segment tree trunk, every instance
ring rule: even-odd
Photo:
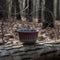
[[[8,14],[8,18],[11,18],[11,12],[12,4],[12,0],[8,0],[6,1],[8,8],[7,6]]]
[[[56,20],[57,18],[57,0],[55,0],[54,3],[54,14]]]
[[[12,12],[11,16],[14,17],[15,17],[15,9],[16,7],[15,2],[16,1],[12,0],[12,3],[11,14]]]
[[[19,2],[20,1],[16,0],[16,12],[17,14],[16,15],[18,20],[22,19],[21,18],[21,16],[19,12],[20,12]]]
[[[52,28],[54,27],[54,23],[53,23],[53,16],[52,15],[53,14],[53,0],[45,0],[45,6],[46,8],[45,8],[45,17],[44,18],[45,18],[45,21],[43,22],[43,28],[51,27]],[[49,12],[50,11],[50,12]],[[51,13],[52,13],[52,14]]]
[[[41,19],[43,23],[45,19],[44,20],[44,16],[45,6],[45,0],[42,0],[41,7]]]
[[[7,15],[7,13],[6,9],[7,11],[6,0],[0,0],[0,18],[1,20],[4,16],[3,13],[5,13],[6,14],[5,17],[6,19]]]
[[[32,20],[32,14],[29,13],[31,13],[33,9],[33,5],[32,0],[26,0],[26,7],[28,4],[28,8],[26,10],[26,15],[27,21],[31,22]]]
[[[59,15],[59,6],[60,8],[59,4],[59,0],[57,2],[57,19],[58,21],[60,16]]]
[[[60,0],[59,1],[59,21],[60,19]]]
[[[30,14],[33,10],[33,5],[32,0],[29,0],[29,10],[28,15],[29,13],[28,17],[29,15],[29,20],[31,23],[32,19],[32,15],[34,14]]]
[[[41,22],[41,8],[40,10],[41,6],[42,0],[40,0],[39,3],[39,9],[38,14],[39,12],[38,18],[38,22]]]

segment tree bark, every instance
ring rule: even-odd
[[[8,8],[7,6],[8,10],[7,8],[8,12],[8,18],[11,18],[11,14],[12,4],[12,0],[8,0],[6,1]]]
[[[6,14],[5,17],[6,19],[7,15],[7,10],[6,12],[7,7],[6,4],[6,0],[0,0],[0,18],[1,20],[4,16],[3,13],[5,13]]]
[[[19,13],[20,11],[19,2],[20,1],[16,0],[16,12],[17,14],[16,15],[18,20],[22,19],[21,18],[21,14]]]
[[[43,22],[43,28],[47,28],[47,27],[50,27],[53,28],[54,27],[53,16],[52,15],[53,14],[53,0],[45,0],[45,6],[46,8],[45,8],[45,15],[44,18],[45,18],[45,21]],[[52,12],[50,13],[50,12]],[[50,12],[49,12],[50,11]],[[52,13],[52,14],[51,14]]]
[[[54,0],[54,14],[56,20],[57,18],[57,0]]]
[[[30,14],[33,10],[33,5],[32,0],[29,0],[29,10],[28,15],[29,13],[28,17],[29,15],[29,20],[31,23],[32,19],[32,15],[34,14]]]
[[[58,21],[60,16],[59,15],[59,6],[60,8],[59,4],[59,0],[57,2],[57,19]]]
[[[26,15],[27,21],[31,22],[32,20],[32,14],[29,13],[31,13],[33,9],[33,5],[32,0],[26,0],[26,7],[28,4],[28,8],[26,10]]]
[[[41,8],[40,10],[41,6],[42,0],[39,0],[39,9],[38,14],[39,12],[38,17],[38,22],[41,22]]]

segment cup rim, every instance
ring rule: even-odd
[[[18,29],[17,32],[30,32],[28,33],[33,32],[39,32],[39,30],[33,29]]]

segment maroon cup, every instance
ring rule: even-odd
[[[18,30],[19,35],[19,39],[22,43],[29,44],[35,43],[38,37],[38,31],[33,29],[22,29]]]

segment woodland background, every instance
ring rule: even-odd
[[[40,31],[39,36],[39,38],[37,39],[41,40],[45,40],[45,38],[51,39],[52,38],[60,38],[60,32],[59,34],[60,30],[60,0],[0,0],[0,38],[2,35],[2,41],[4,36],[6,39],[4,40],[8,40],[10,38],[7,39],[5,35],[6,34],[10,34],[14,37],[16,38],[17,35],[16,30],[20,28],[27,28],[29,26],[31,28],[35,28],[40,30],[39,33]],[[46,29],[44,28],[49,28],[45,30],[43,30],[41,29],[41,28]],[[52,27],[50,28],[47,27]]]

